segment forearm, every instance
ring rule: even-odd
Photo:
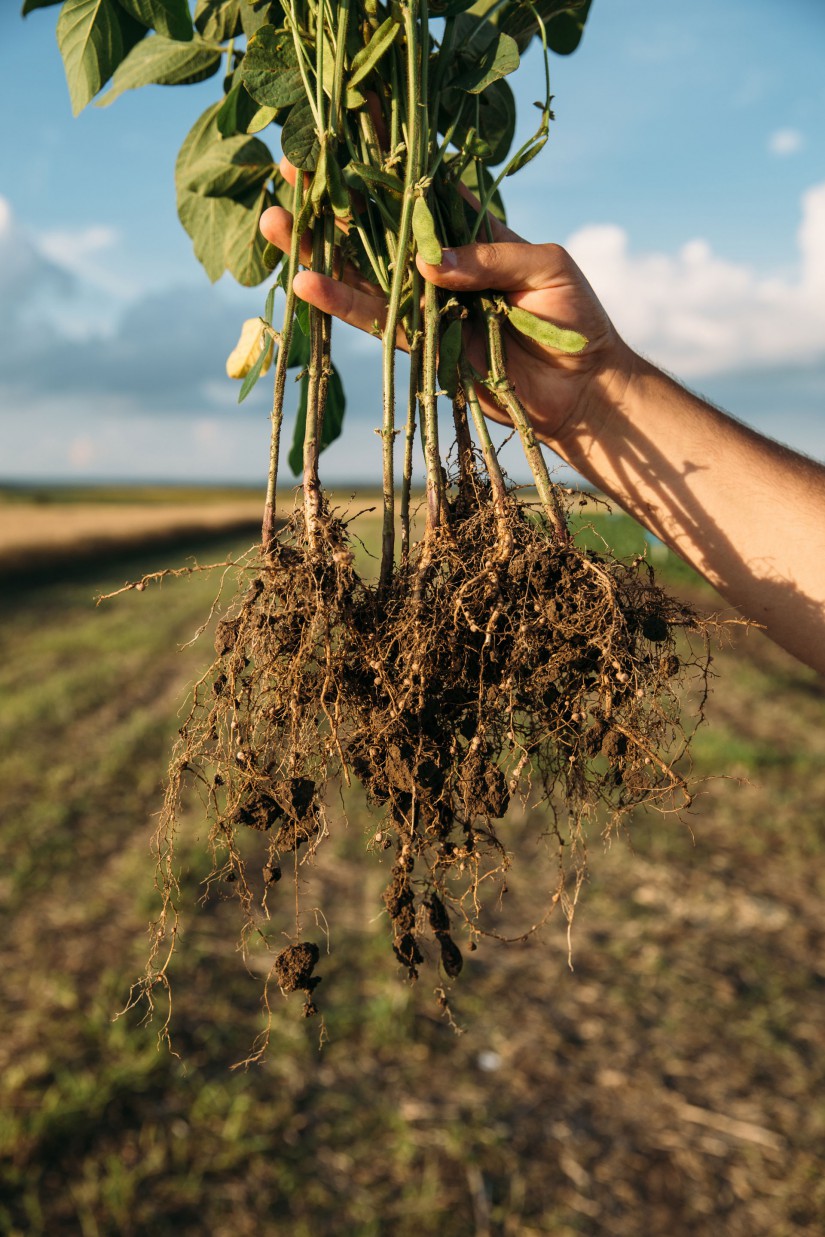
[[[774,640],[820,672],[825,672],[825,468],[759,435],[686,390],[645,361],[628,352],[621,366],[602,379],[579,429],[555,445],[569,462],[692,565],[747,617],[763,625]]]

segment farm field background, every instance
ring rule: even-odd
[[[209,636],[180,652],[210,610],[218,578],[198,575],[95,606],[94,597],[158,567],[226,560],[249,547],[254,533],[206,534],[190,520],[174,545],[148,545],[139,513],[165,502],[185,508],[193,496],[132,493],[134,544],[97,553],[5,564],[0,635],[0,902],[4,919],[0,945],[0,1233],[19,1234],[445,1235],[600,1234],[819,1235],[825,1225],[825,822],[825,693],[821,681],[758,635],[737,630],[716,655],[708,720],[694,741],[695,776],[705,781],[686,819],[640,814],[625,837],[604,848],[595,823],[590,837],[590,875],[574,921],[572,972],[561,918],[523,945],[486,944],[468,958],[451,998],[461,1035],[443,1020],[434,996],[435,969],[410,988],[392,958],[380,897],[391,860],[363,849],[374,825],[354,795],[311,876],[331,942],[318,995],[324,1021],[301,1019],[298,999],[277,1002],[271,1046],[263,1064],[238,1070],[262,1026],[260,974],[247,973],[237,946],[238,916],[229,892],[198,906],[206,866],[201,823],[193,816],[181,841],[185,918],[174,971],[173,1057],[134,1013],[113,1021],[146,957],[148,924],[157,906],[149,844],[167,755],[188,684],[210,660]],[[514,933],[541,916],[553,876],[540,813],[524,813],[508,826],[507,845],[517,857],[500,927]],[[587,506],[582,515],[624,553],[644,545],[636,525]],[[717,600],[679,564],[654,548],[661,576],[709,610]],[[94,505],[102,496],[52,492],[46,504],[62,525],[74,498]],[[18,492],[0,503],[23,514],[37,496]],[[356,527],[369,548],[375,519],[367,514]]]

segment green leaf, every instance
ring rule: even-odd
[[[245,400],[259,380],[262,370],[271,357],[274,347],[274,341],[270,338],[244,379],[238,395],[238,405]]]
[[[272,204],[272,199],[265,187],[257,192],[251,192],[232,202],[233,208],[225,236],[225,253],[226,267],[241,285],[249,287],[257,285],[269,276],[271,270],[264,259],[267,243],[260,231],[259,225],[262,213]]]
[[[263,26],[250,40],[241,67],[242,80],[249,94],[259,105],[280,109],[296,103],[304,97],[304,90],[292,36],[288,31],[274,29],[270,26]]]
[[[403,181],[394,173],[352,160],[348,166],[347,171],[357,177],[366,186],[373,189],[385,190],[398,199],[403,198],[404,188]]]
[[[203,265],[211,281],[216,281],[228,266],[243,283],[259,283],[269,272],[263,258],[267,243],[258,235],[258,223],[262,209],[271,202],[266,190],[260,183],[232,196],[204,193],[203,188],[211,182],[199,179],[198,169],[220,170],[222,159],[230,158],[252,140],[264,152],[271,166],[271,157],[264,144],[244,137],[222,140],[216,126],[220,103],[207,109],[192,127],[181,148],[176,165],[176,178],[179,217],[193,241],[196,256]],[[232,182],[236,188],[244,184],[243,167],[230,164]]]
[[[217,127],[223,138],[249,133],[249,126],[260,110],[248,94],[237,72],[235,73],[233,84],[224,99],[217,116]]]
[[[517,69],[520,62],[519,52],[515,40],[505,33],[500,33],[497,38],[484,49],[474,64],[452,80],[451,84],[456,88],[472,94],[478,94],[493,82],[503,78]]]
[[[439,385],[451,399],[455,399],[458,387],[458,365],[460,356],[462,340],[462,324],[460,319],[453,319],[442,333],[439,348],[438,371],[438,379]]]
[[[300,380],[299,400],[291,448],[288,457],[288,464],[294,476],[300,476],[303,469],[303,443],[306,430],[306,421],[308,405],[309,385],[309,375],[305,372]]]
[[[246,132],[251,135],[260,132],[276,119],[279,109],[267,107],[260,107],[255,112],[247,124]]]
[[[434,218],[426,201],[423,197],[417,197],[413,205],[412,228],[419,252],[426,262],[431,265],[440,265],[442,260],[442,248],[436,234]]]
[[[191,192],[179,196],[178,213],[180,220],[193,242],[195,256],[203,266],[211,282],[216,282],[227,268],[225,236],[233,225],[233,215],[237,205],[230,198],[206,197]]]
[[[134,45],[146,35],[146,29],[112,0],[65,0],[57,24],[57,40],[63,59],[73,112],[76,116],[103,86]]]
[[[205,38],[223,42],[241,33],[243,29],[240,16],[241,0],[198,0],[195,9],[194,20],[197,28]]]
[[[135,89],[147,84],[175,85],[188,84],[204,80],[217,72],[221,62],[221,51],[196,39],[187,43],[170,40],[158,34],[145,39],[136,45],[115,72],[110,90],[98,101],[98,106],[107,106],[128,89]]]
[[[20,14],[24,17],[34,10],[47,7],[51,7],[57,4],[63,3],[63,0],[24,0],[23,6]]]
[[[214,120],[218,138],[208,144],[199,157],[189,162],[185,178],[181,183],[184,189],[207,196],[237,196],[251,190],[258,190],[271,176],[274,170],[273,158],[266,145],[257,138],[240,135],[228,138],[221,138],[217,126],[217,118],[220,113],[220,106]]]
[[[240,9],[240,17],[244,33],[249,39],[265,25],[274,25],[283,23],[284,13],[280,3],[270,3],[270,0],[243,0]]]
[[[466,11],[474,6],[476,0],[430,0],[429,9],[430,16],[445,17],[451,17],[456,16]]]
[[[310,103],[306,98],[302,98],[291,110],[283,126],[281,137],[282,149],[288,160],[296,167],[310,172],[315,170],[320,150],[320,144],[316,130],[314,117]]]
[[[346,409],[346,400],[342,382],[338,371],[333,363],[329,378],[319,446],[321,452],[340,436]],[[306,425],[309,388],[309,377],[306,373],[302,378],[293,441],[288,458],[289,467],[296,477],[300,475],[303,469],[303,447]]]
[[[568,354],[578,354],[588,345],[588,339],[576,331],[561,328],[521,308],[509,307],[507,313],[508,322],[522,334],[543,345]]]
[[[534,9],[545,23],[548,46],[559,54],[569,54],[578,46],[590,6],[590,0],[582,0],[578,4],[569,0],[535,0],[534,5],[529,6],[517,1],[502,8],[497,19],[498,27],[512,36],[518,45],[519,51],[523,53],[533,38],[539,34],[539,26],[535,16]]]
[[[493,177],[486,167],[471,162],[462,173],[461,182],[481,201],[483,194],[488,192],[493,181]],[[506,212],[500,192],[496,188],[488,205],[488,211],[501,222],[506,224]]]
[[[477,145],[477,155],[484,163],[494,166],[505,160],[512,144],[516,122],[516,109],[513,94],[506,80],[493,81],[477,98],[479,102],[479,122],[478,135],[485,146]],[[443,92],[439,120],[439,130],[443,133],[451,125],[463,97],[461,92],[451,88]],[[475,125],[474,108],[465,108],[458,128],[453,137],[453,145],[460,150],[467,142]]]
[[[118,0],[119,5],[145,26],[154,29],[160,34],[170,39],[186,41],[193,39],[194,28],[187,0]]]
[[[298,301],[295,311],[295,321],[303,339],[297,342],[293,334],[293,343],[288,360],[288,367],[296,365],[308,365],[310,357],[310,307],[306,302]],[[298,359],[293,359],[294,352]]]
[[[262,316],[264,321],[271,326],[274,307],[274,301],[277,288],[277,284],[273,284],[268,293],[265,303],[264,311]]]
[[[348,88],[353,89],[370,74],[395,41],[402,29],[399,19],[390,15],[372,35],[369,41],[353,59],[351,64]]]

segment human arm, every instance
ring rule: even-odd
[[[499,225],[493,242],[447,251],[440,267],[418,263],[426,278],[452,292],[497,289],[514,303],[560,326],[579,330],[590,342],[579,356],[560,355],[508,329],[508,373],[540,439],[690,563],[748,618],[764,625],[772,639],[821,673],[825,673],[825,467],[759,435],[684,388],[630,349],[621,339],[571,256],[556,245],[530,245]],[[353,274],[338,282],[304,271],[294,281],[298,296],[368,331],[383,320],[384,304],[379,293]],[[277,245],[288,236],[290,216],[276,208],[264,217],[264,233]],[[480,372],[487,371],[481,329],[469,322],[464,336],[471,360]],[[497,420],[507,420],[490,396],[484,409]]]

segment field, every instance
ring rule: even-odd
[[[571,971],[565,922],[555,918],[525,945],[485,944],[468,959],[451,999],[460,1034],[439,1013],[434,968],[411,988],[392,959],[380,897],[390,860],[364,851],[371,821],[355,796],[314,871],[319,944],[330,938],[318,999],[324,1019],[301,1020],[298,999],[278,1000],[271,1044],[263,1064],[238,1069],[262,1027],[261,974],[247,972],[237,946],[237,914],[229,893],[199,905],[206,864],[200,822],[192,817],[180,846],[186,913],[174,971],[173,1056],[134,1012],[114,1020],[144,962],[156,899],[149,846],[166,758],[188,684],[209,659],[209,639],[179,651],[209,611],[218,577],[194,576],[95,606],[94,597],[159,566],[182,564],[191,548],[125,548],[106,560],[83,558],[8,576],[2,586],[0,844],[2,1035],[0,1047],[0,1233],[332,1237],[521,1237],[527,1235],[788,1237],[825,1231],[825,830],[825,693],[822,682],[753,632],[738,630],[716,656],[708,719],[693,748],[700,794],[686,819],[639,815],[624,838],[604,847],[596,823],[590,837],[590,875],[574,919]],[[542,916],[553,875],[540,812],[526,812],[511,821],[507,842],[517,859],[499,926],[513,933]],[[643,544],[637,527],[586,508],[584,516],[628,554]],[[658,551],[662,575],[708,609],[718,604],[687,572]],[[197,545],[200,561],[223,561],[252,542],[237,534]]]

